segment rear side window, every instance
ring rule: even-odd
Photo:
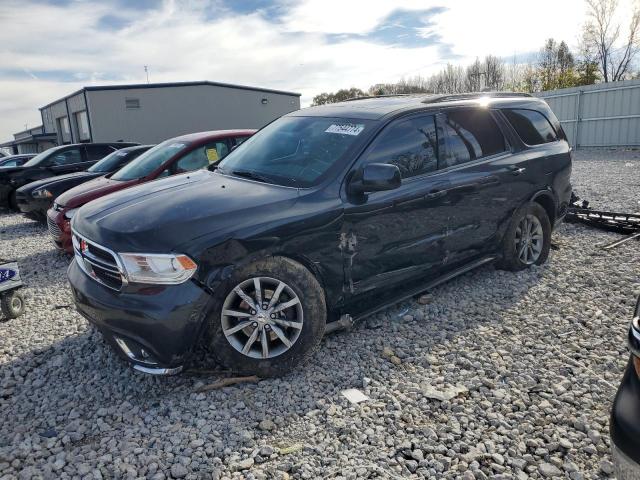
[[[446,112],[444,123],[445,143],[446,147],[444,153],[441,157],[440,168],[446,168],[503,152],[507,149],[504,136],[488,110],[484,109],[462,109]]]
[[[54,156],[50,157],[47,165],[55,166],[59,166],[68,165],[79,163],[83,161],[81,153],[78,148],[72,148],[61,152],[57,152]]]
[[[554,142],[558,140],[556,133],[548,119],[541,113],[533,110],[519,109],[506,109],[502,111],[525,144],[532,145],[538,145],[546,143]]]
[[[438,142],[434,117],[429,115],[396,122],[390,126],[376,139],[367,157],[366,163],[383,163],[396,165],[399,169],[403,179],[431,172],[437,169],[437,163]]]

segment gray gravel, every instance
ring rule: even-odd
[[[0,325],[0,478],[188,478],[463,478],[606,478],[612,471],[609,454],[608,411],[627,358],[625,336],[635,297],[640,292],[638,243],[629,243],[605,254],[596,247],[620,236],[566,224],[555,233],[550,260],[545,266],[514,274],[486,267],[445,284],[419,299],[404,302],[367,320],[351,332],[330,335],[309,365],[289,376],[197,394],[197,386],[214,381],[217,375],[189,374],[168,378],[150,378],[129,369],[72,308],[64,276],[68,258],[53,251],[43,227],[8,212],[0,212],[0,257],[17,257],[27,283],[28,314]],[[576,190],[595,205],[639,211],[640,152],[599,151],[576,154],[573,179]],[[339,392],[357,387],[371,399],[357,405],[350,404]]]

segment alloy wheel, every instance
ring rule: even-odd
[[[227,340],[235,350],[251,358],[262,359],[272,358],[287,352],[295,343],[303,329],[303,309],[300,299],[290,286],[279,280],[268,277],[253,277],[242,282],[232,289],[225,299],[221,314],[222,331]]]
[[[515,236],[515,247],[519,260],[527,265],[532,265],[538,260],[541,254],[544,242],[544,234],[541,222],[535,215],[529,214],[521,219],[516,229]]]

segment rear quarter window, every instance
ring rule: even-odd
[[[505,109],[503,112],[523,142],[529,145],[538,145],[557,141],[558,137],[553,127],[546,117],[541,113],[537,111],[524,109]]]
[[[445,168],[505,152],[507,147],[503,134],[488,110],[483,108],[463,108],[445,112],[443,125],[446,145],[445,154],[440,157],[439,168]]]

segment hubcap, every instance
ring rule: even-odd
[[[13,310],[18,311],[20,310],[22,306],[22,302],[20,298],[16,297],[13,297],[11,301],[11,305]]]
[[[300,300],[293,290],[284,282],[268,277],[256,277],[245,280],[234,288],[225,299],[221,315],[222,330],[227,340],[235,350],[251,358],[263,359],[276,357],[289,350],[297,340],[303,327],[303,309]]]
[[[515,248],[520,261],[528,265],[534,264],[539,258],[542,251],[544,236],[542,226],[538,218],[534,215],[528,214],[519,223],[516,229],[515,240]]]

